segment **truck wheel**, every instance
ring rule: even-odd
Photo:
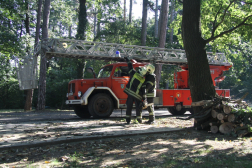
[[[102,93],[98,93],[100,94],[97,94],[92,97],[88,106],[89,110],[91,114],[94,118],[104,118],[109,117],[112,113],[114,109],[113,101],[109,95]]]
[[[75,106],[74,109],[76,115],[81,118],[90,118],[91,115],[90,114],[87,106]]]
[[[169,107],[167,108],[169,112],[173,115],[183,115],[186,111],[186,109],[182,108],[179,110],[175,109],[177,108],[171,107]]]

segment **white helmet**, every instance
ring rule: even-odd
[[[146,65],[147,72],[149,72],[149,74],[153,74],[155,70],[155,67],[151,64],[147,64],[149,65]]]
[[[146,75],[147,71],[146,67],[145,66],[141,66],[137,68],[140,68],[138,69],[139,73],[143,76]]]

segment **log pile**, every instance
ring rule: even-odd
[[[189,119],[194,118],[196,123],[199,121],[205,121],[199,125],[201,128],[196,127],[196,129],[200,129],[209,130],[213,133],[218,133],[218,132],[235,136],[240,137],[248,136],[252,136],[252,111],[248,106],[245,101],[241,101],[247,96],[245,94],[242,98],[237,100],[231,99],[226,98],[218,96],[214,98],[211,100],[203,100],[198,102],[194,102],[193,101],[192,106],[200,106],[204,108],[198,113],[193,115],[192,115],[187,118],[178,118],[186,120]]]

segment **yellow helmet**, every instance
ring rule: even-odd
[[[153,64],[150,64],[146,65],[147,72],[149,72],[149,74],[153,74],[155,70],[155,66],[151,65]]]
[[[143,76],[146,75],[147,71],[146,67],[145,66],[141,66],[137,68],[140,68],[138,69],[139,73]]]

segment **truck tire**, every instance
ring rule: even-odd
[[[75,113],[78,117],[86,119],[86,118],[90,118],[92,116],[90,114],[87,106],[75,106],[74,109]]]
[[[186,109],[184,108],[180,108],[182,109],[178,111],[175,107],[169,107],[167,108],[169,112],[173,115],[183,115],[186,111]]]
[[[92,97],[88,106],[88,108],[91,114],[94,118],[105,118],[109,117],[112,113],[114,109],[114,105],[112,100],[110,96],[104,93],[98,93]]]

